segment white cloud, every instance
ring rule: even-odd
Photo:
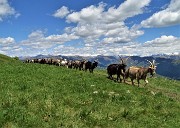
[[[45,38],[45,40],[48,40],[52,42],[57,42],[55,43],[61,44],[69,41],[78,39],[79,37],[72,34],[69,34],[65,33],[61,35],[51,35]]]
[[[6,37],[8,38],[0,38],[0,44],[3,45],[7,45],[11,44],[15,42],[14,38],[10,37]]]
[[[52,45],[52,43],[47,41],[46,39],[45,41],[45,36],[43,31],[38,30],[33,32],[28,36],[28,39],[26,40],[21,41],[21,43],[22,45],[30,48],[31,47],[33,49],[39,49],[50,48]]]
[[[62,18],[68,15],[70,12],[66,6],[62,6],[61,8],[56,11],[53,15],[53,16],[58,18]]]
[[[99,41],[103,43],[125,43],[133,41],[136,38],[144,34],[145,33],[141,30],[139,30],[134,27],[132,27],[130,28],[124,25],[124,22],[116,22],[112,23],[102,23],[84,24],[79,24],[75,27],[68,28],[65,30],[69,32],[67,33],[75,33],[73,34],[83,39],[86,43],[90,43],[99,42]]]
[[[43,38],[44,38],[44,32],[40,30],[37,30],[28,35],[28,38],[31,40],[37,40]]]
[[[135,0],[128,0],[121,4],[116,8],[115,6],[106,9],[107,6],[108,5],[102,2],[97,5],[98,6],[92,5],[82,9],[78,12],[73,12],[67,15],[66,20],[68,22],[72,22],[77,24],[77,26],[73,27],[69,27],[65,29],[66,32],[73,33],[77,36],[81,37],[87,43],[93,43],[102,40],[101,42],[108,43],[125,43],[130,42],[139,36],[143,35],[144,33],[143,31],[138,29],[134,27],[131,28],[125,25],[124,20],[130,17],[143,13],[144,7],[148,6],[150,2],[150,0],[145,0],[142,2],[138,2]]]
[[[78,37],[72,34],[67,34],[65,33],[61,35],[55,35],[45,36],[45,33],[43,31],[39,30],[32,32],[28,37],[28,39],[26,40],[24,40],[20,43],[24,46],[29,47],[27,48],[42,49],[48,49],[54,46],[54,45],[61,44],[62,44],[69,41],[73,40],[78,39]]]
[[[8,38],[0,38],[0,53],[3,54],[11,56],[12,55],[17,55],[23,51],[22,47],[16,42],[14,38],[10,37],[6,37]]]
[[[151,0],[144,0],[140,2],[137,2],[137,0],[126,0],[125,2],[120,5],[119,6],[118,8],[112,7],[108,9],[108,11],[103,14],[103,18],[107,21],[105,22],[123,21],[128,18],[131,17],[136,16],[134,15],[142,14],[144,10],[145,7],[149,5],[150,1]]]
[[[176,52],[179,52],[180,50],[180,38],[172,36],[173,35],[168,36],[164,35],[159,38],[156,38],[153,40],[145,42],[142,46],[142,48],[145,52],[146,48],[148,52],[152,54],[161,54],[165,53],[168,54]]]
[[[80,12],[74,12],[70,14],[66,17],[67,21],[67,22],[82,23],[93,23],[99,21],[97,20],[102,20],[102,14],[104,10],[105,4],[103,3],[99,3],[99,5],[97,7],[93,5],[90,6],[82,9]]]
[[[152,15],[152,16],[145,20],[141,22],[141,24],[142,26],[147,28],[154,27],[164,27],[174,25],[180,24],[180,1],[178,0],[171,0],[171,1],[168,7],[167,8]]]
[[[178,41],[178,38],[171,35],[169,36],[164,35],[159,38],[155,38],[154,40],[150,41],[148,41],[144,43],[145,45],[149,44],[153,45],[152,44],[156,46],[161,45],[172,45],[173,43]]]
[[[147,56],[155,54],[166,54],[179,53],[180,49],[180,38],[176,37],[170,35],[170,36],[163,35],[163,36],[153,39],[155,40],[148,41],[142,44],[141,44],[137,42],[133,42],[122,44],[117,43],[113,44],[111,43],[105,44],[99,43],[97,46],[97,43],[89,45],[88,45],[85,47],[79,48],[70,46],[70,47],[63,45],[61,45],[53,49],[55,55],[59,54],[66,55],[82,55],[86,56],[95,55],[134,55]]]
[[[0,52],[7,55],[25,56],[30,55],[46,54],[50,53],[48,52],[54,53],[54,50],[53,52],[51,51],[53,48],[58,46],[64,44],[64,43],[69,41],[78,39],[79,37],[72,34],[67,34],[65,33],[61,35],[54,35],[46,36],[44,31],[39,30],[35,30],[37,31],[34,31],[28,35],[28,39],[24,40],[20,42],[17,42],[13,39],[15,38],[10,37],[4,38],[0,38]]]
[[[137,0],[128,0],[123,3],[118,6],[120,7],[115,8],[114,6],[109,8],[107,11],[105,10],[106,4],[102,2],[97,6],[92,5],[88,7],[84,8],[80,11],[78,12],[74,12],[68,15],[66,18],[68,22],[81,23],[79,24],[85,23],[83,24],[91,23],[95,23],[93,22],[100,23],[98,22],[102,23],[102,22],[106,23],[110,23],[119,22],[123,21],[128,18],[143,13],[143,8],[149,5],[150,1],[151,0],[144,0],[140,2],[137,2]]]
[[[43,36],[39,33],[43,33],[42,31],[35,31],[28,36],[31,37],[27,40],[17,43],[11,39],[11,37],[7,37],[10,39],[5,39],[8,40],[3,42],[11,42],[6,44],[8,45],[1,45],[0,52],[1,53],[8,55],[19,56],[27,56],[29,55],[34,56],[39,54],[66,55],[80,55],[84,56],[99,55],[136,55],[145,56],[155,54],[162,54],[179,53],[180,49],[180,38],[170,35],[168,36],[164,35],[158,38],[156,38],[150,41],[144,42],[146,43],[141,44],[137,42],[121,43],[104,43],[98,42],[89,44],[88,42],[85,46],[86,47],[79,47],[69,46],[63,43],[56,44],[51,42],[52,40],[56,41],[59,40],[57,35],[57,40],[55,35],[52,39],[49,35],[47,37],[43,34]],[[38,33],[39,35],[39,41],[34,40],[35,38],[38,39]],[[67,35],[63,37],[68,38]],[[60,40],[62,39],[61,37]]]
[[[19,15],[20,17],[20,14],[16,12],[14,8],[9,5],[8,0],[0,0],[0,21],[3,21],[3,17],[4,19],[5,17],[13,15],[17,18]]]

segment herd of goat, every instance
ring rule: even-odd
[[[155,61],[154,59],[152,62],[148,60],[146,61],[149,62],[150,65],[147,67],[142,67],[132,66],[127,69],[126,70],[127,65],[126,63],[129,58],[123,59],[120,56],[120,63],[118,64],[110,64],[107,68],[107,70],[108,78],[113,80],[113,75],[117,75],[116,81],[124,82],[125,83],[127,78],[130,78],[133,86],[134,84],[134,79],[136,79],[139,87],[140,82],[140,79],[144,80],[146,84],[144,85],[148,84],[147,75],[149,72],[152,77],[155,73],[156,68]],[[94,62],[83,60],[75,60],[57,59],[46,58],[44,59],[32,59],[30,60],[28,59],[24,62],[29,63],[34,63],[47,64],[59,66],[66,66],[67,68],[83,70],[85,71],[89,70],[90,73],[93,73],[93,70],[98,66],[98,62],[96,59]]]
[[[85,71],[89,70],[92,74],[93,72],[93,70],[98,66],[98,62],[96,61],[93,62],[84,60],[74,60],[60,59],[56,59],[47,58],[43,59],[28,59],[24,62],[29,63],[35,63],[46,64],[60,66],[64,66],[68,68],[75,69],[83,70]]]

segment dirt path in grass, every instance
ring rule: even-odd
[[[149,84],[145,86],[144,85],[142,82],[140,85],[140,88],[147,88],[150,92],[151,90],[152,94],[162,93],[164,95],[177,101],[180,101],[180,92],[176,92],[172,90],[165,88],[160,87],[156,87],[152,86]],[[129,86],[133,86],[130,80],[126,80],[126,84]],[[102,75],[106,77],[107,77],[107,74],[103,73],[98,73],[98,75]],[[113,82],[114,81],[118,82],[116,80],[116,76],[114,76],[113,78]],[[138,82],[134,81],[135,85],[134,87],[138,87],[137,83]]]
[[[152,91],[156,93],[159,93],[160,92],[166,96],[176,100],[179,101],[180,101],[180,93],[178,92],[174,92],[170,90],[168,90],[165,88],[156,87],[148,86],[148,88],[151,92]]]
[[[161,92],[162,94],[175,100],[180,101],[180,92],[175,92],[171,90],[166,88],[156,87],[151,86],[150,84],[145,86],[142,84],[140,84],[140,88],[146,88],[150,91],[151,91],[153,95],[154,93],[154,95]],[[126,81],[126,84],[129,85],[133,86],[131,82],[132,81]],[[138,87],[138,85],[135,81],[135,87]]]

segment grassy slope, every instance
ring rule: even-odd
[[[1,54],[0,55],[0,62],[9,62],[13,60],[13,59],[5,55]]]
[[[49,65],[14,63],[0,63],[0,119],[0,127],[51,127],[76,127],[80,128],[91,127],[111,127],[109,128],[118,127],[135,127],[139,128],[150,127],[170,127],[174,128],[180,126],[180,105],[179,101],[180,97],[180,81],[169,80],[164,78],[159,78],[149,79],[150,84],[145,87],[138,88],[127,84],[119,83],[107,79],[105,71],[95,70],[94,74],[90,74],[89,72],[78,71]]]

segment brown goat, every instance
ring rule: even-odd
[[[145,68],[143,67],[139,67],[133,66],[128,69],[125,73],[125,77],[127,80],[128,76],[131,80],[133,86],[134,84],[133,80],[136,79],[137,79],[138,85],[139,88],[140,80],[141,79],[142,79],[147,83],[144,85],[148,84],[147,75],[149,72],[152,77],[155,73],[156,68],[154,59],[153,62],[151,62],[147,60],[150,64],[150,66]]]

